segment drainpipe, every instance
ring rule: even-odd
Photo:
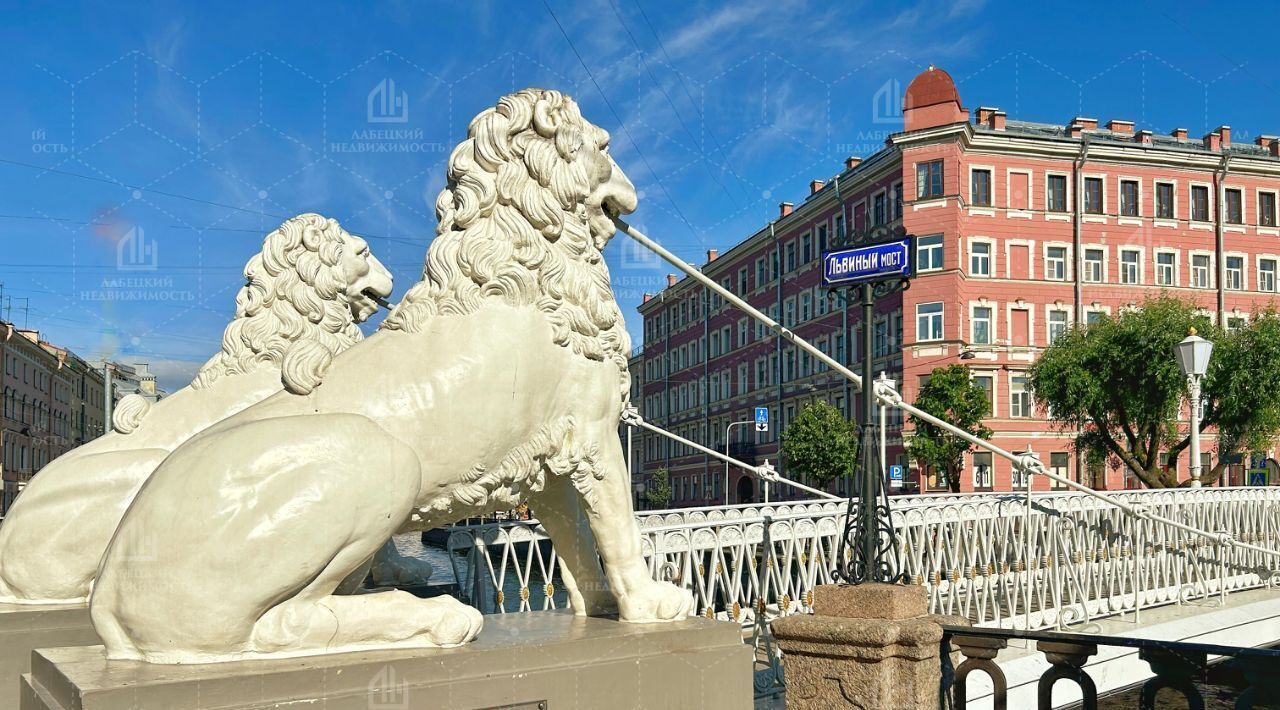
[[[1073,223],[1073,285],[1075,320],[1077,324],[1084,322],[1082,291],[1082,245],[1083,167],[1088,158],[1089,136],[1082,137],[1082,143],[1079,154],[1073,165],[1074,172],[1075,192]],[[1085,454],[1076,446],[1076,470],[1080,481],[1085,479]],[[1076,438],[1078,442],[1083,433],[1083,426],[1077,426]],[[1034,484],[1028,481],[1028,493]]]
[[[775,436],[778,442],[776,458],[779,475],[785,475],[785,468],[783,458],[781,454],[781,439],[780,432],[784,409],[783,400],[783,374],[785,370],[783,342],[783,338],[775,333],[775,350],[777,354],[777,368],[776,372],[777,384],[777,415]],[[776,220],[770,223],[770,235],[774,244],[774,258],[777,265],[776,276],[775,300],[779,322],[783,322],[785,315],[783,311],[783,263],[779,237],[776,233]]]
[[[1075,306],[1075,318],[1077,323],[1084,322],[1082,294],[1082,243],[1083,181],[1082,169],[1088,158],[1089,136],[1084,136],[1079,155],[1073,165],[1075,190],[1073,205],[1073,287]]]
[[[710,292],[704,287],[702,291],[703,333],[701,346],[703,357],[703,374],[702,383],[699,388],[699,394],[704,404],[704,430],[702,436],[704,441],[709,440],[710,432],[709,369],[710,354],[709,345],[709,322],[711,317],[710,306]],[[713,485],[710,473],[710,458],[704,451],[704,478],[707,485]],[[714,501],[714,494],[708,497]]]
[[[842,317],[841,332],[847,361],[847,355],[850,351],[848,295],[847,288],[842,303]],[[850,381],[846,378],[841,378],[843,385],[843,415],[846,421],[851,420],[852,416]],[[840,175],[836,175],[835,180],[835,192],[838,205],[840,218],[838,224],[845,225],[845,232],[848,228],[847,219],[840,189]],[[834,238],[843,240],[844,234],[835,234]]]
[[[1229,171],[1230,153],[1223,156],[1220,167],[1214,174],[1217,205],[1215,219],[1215,253],[1217,277],[1216,289],[1217,303],[1217,320],[1219,327],[1226,328],[1225,289],[1224,221],[1223,213],[1225,202],[1225,179]]]

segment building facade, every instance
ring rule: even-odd
[[[709,251],[703,272],[856,371],[865,329],[857,306],[845,307],[842,294],[821,287],[820,254],[850,235],[917,236],[916,274],[910,289],[880,301],[870,328],[876,370],[895,380],[907,401],[913,401],[932,369],[961,362],[989,395],[994,443],[1008,450],[1035,450],[1052,470],[1103,490],[1138,485],[1122,471],[1086,467],[1074,452],[1072,435],[1047,422],[1027,392],[1026,370],[1043,348],[1071,324],[1133,307],[1161,291],[1195,301],[1218,323],[1239,324],[1275,301],[1280,253],[1277,196],[1280,191],[1280,139],[1263,136],[1248,144],[1235,143],[1227,125],[1194,140],[1182,128],[1160,137],[1127,121],[1077,117],[1062,125],[1010,120],[996,107],[966,111],[949,75],[932,67],[909,84],[903,100],[904,129],[871,157],[849,159],[839,176],[811,183],[808,197],[797,207],[783,202],[777,218],[723,254]],[[827,400],[849,415],[858,411],[858,394],[820,363],[791,346],[689,279],[669,276],[667,287],[638,306],[645,323],[634,403],[651,422],[755,464],[769,459],[787,476],[785,460],[780,461],[778,432],[813,400]],[[674,506],[725,503],[724,466],[649,434],[639,446],[634,470],[641,483],[662,468],[670,472]],[[1025,486],[1008,462],[977,452],[967,455],[961,490],[1013,490]],[[888,461],[909,467],[907,490],[945,491],[945,480],[904,460],[904,423],[896,411],[888,413]],[[766,493],[748,474],[729,470],[728,502],[761,501]],[[759,435],[747,424],[755,406],[769,407],[772,426]],[[1243,470],[1230,470],[1223,484],[1242,484]],[[774,500],[799,497],[786,490],[773,490]]]
[[[21,490],[41,468],[65,452],[102,434],[104,430],[104,405],[105,391],[103,374],[70,351],[43,341],[37,331],[19,329],[11,324],[0,322],[0,392],[0,481],[4,482],[0,496],[0,518],[4,515]]]

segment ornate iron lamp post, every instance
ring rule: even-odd
[[[849,499],[844,530],[837,548],[834,577],[851,585],[869,582],[895,583],[902,578],[902,571],[879,448],[879,427],[875,416],[874,343],[873,319],[876,300],[907,288],[914,263],[914,237],[909,235],[885,241],[877,241],[885,232],[851,236],[845,246],[823,254],[823,282],[826,287],[844,287],[843,300],[847,309],[850,289],[855,289],[859,292],[863,327],[862,358],[862,392],[859,433],[859,453],[854,475],[857,497]]]
[[[1198,336],[1193,327],[1187,336],[1176,347],[1176,356],[1180,369],[1188,381],[1190,406],[1190,446],[1192,487],[1201,487],[1200,421],[1201,405],[1200,381],[1207,371],[1214,344]]]

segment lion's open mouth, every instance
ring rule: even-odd
[[[361,295],[383,308],[389,309],[394,305],[388,300],[371,287],[362,291]]]

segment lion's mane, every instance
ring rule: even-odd
[[[629,337],[610,285],[609,273],[601,252],[608,238],[591,235],[584,201],[594,186],[579,150],[601,144],[607,133],[583,119],[575,101],[553,90],[525,89],[502,97],[495,107],[484,110],[469,124],[468,137],[455,148],[448,161],[447,182],[436,201],[437,235],[428,249],[423,280],[414,286],[383,323],[382,328],[416,332],[434,315],[464,315],[475,311],[487,299],[498,299],[512,306],[535,306],[545,313],[554,331],[554,342],[595,361],[612,361],[621,373],[623,398],[628,390]]]
[[[221,350],[200,369],[191,386],[197,389],[207,387],[220,377],[245,373],[265,365],[282,369],[282,384],[291,392],[305,394],[315,388],[332,357],[363,338],[349,308],[345,277],[338,265],[346,234],[335,220],[311,213],[292,217],[265,238],[262,251],[250,259],[244,270],[246,284],[237,295],[235,317],[224,330]]]

